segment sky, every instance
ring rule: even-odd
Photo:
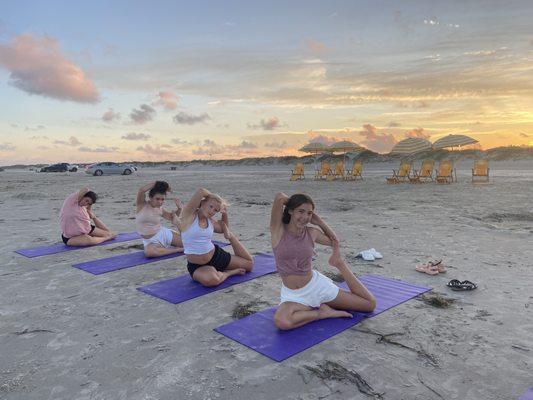
[[[299,155],[298,149],[309,142],[332,143],[345,138],[378,153],[388,153],[396,142],[408,137],[422,137],[432,141],[449,134],[465,134],[477,139],[482,149],[510,145],[533,146],[533,1],[274,1],[264,2],[242,1],[92,1],[19,1],[0,4],[0,165],[64,162],[187,160]]]

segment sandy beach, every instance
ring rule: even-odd
[[[2,287],[0,298],[0,399],[203,399],[433,399],[516,400],[533,382],[533,164],[529,161],[491,163],[491,183],[471,185],[469,163],[458,164],[458,184],[386,185],[385,178],[397,164],[366,164],[362,182],[314,182],[309,175],[305,181],[289,182],[288,167],[180,168],[175,171],[145,168],[130,176],[89,176],[84,173],[44,174],[16,169],[0,172],[0,272]],[[142,184],[155,179],[168,180],[175,195],[185,202],[199,185],[224,196],[230,202],[229,216],[232,229],[252,253],[271,251],[268,227],[271,202],[276,192],[307,192],[315,200],[318,212],[340,237],[342,251],[355,275],[370,273],[432,287],[432,291],[363,322],[279,364],[219,334],[212,329],[233,320],[233,312],[243,307],[255,311],[278,304],[280,280],[275,273],[174,306],[135,290],[139,287],[186,273],[186,260],[182,257],[95,276],[71,267],[72,264],[138,250],[134,241],[29,259],[12,252],[16,249],[56,243],[60,240],[58,216],[64,197],[86,185],[101,196],[93,211],[116,232],[134,231],[135,193]],[[442,258],[448,267],[448,272],[434,277],[414,271],[416,264]],[[453,278],[475,282],[479,288],[470,292],[454,292],[445,286]],[[330,249],[317,245],[316,268],[322,272],[335,273],[327,264]],[[369,263],[355,257],[359,251],[373,247],[383,254],[384,259]]]

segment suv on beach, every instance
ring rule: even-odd
[[[138,169],[132,165],[128,164],[122,164],[111,162],[102,162],[87,166],[85,172],[89,174],[97,176],[115,174],[130,175]]]
[[[40,169],[39,172],[68,172],[66,171],[73,172],[77,172],[79,166],[75,165],[71,165],[67,163],[57,163],[59,164],[54,164]]]

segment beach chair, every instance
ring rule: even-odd
[[[363,179],[362,174],[362,162],[360,161],[355,161],[353,165],[351,170],[348,171],[345,177],[346,180],[357,180],[357,178]]]
[[[297,163],[295,166],[294,170],[291,171],[291,174],[290,181],[293,181],[303,179],[305,178],[304,173],[304,165],[301,163]]]
[[[344,162],[342,161],[338,161],[335,166],[335,171],[331,173],[327,176],[327,180],[330,181],[338,179],[344,179]]]
[[[396,183],[408,182],[409,180],[410,173],[411,169],[411,162],[406,161],[402,161],[398,170],[399,171],[393,170],[393,174],[391,177],[387,177],[387,183],[395,184]]]
[[[472,182],[478,181],[477,177],[478,178],[483,178],[482,181],[484,181],[488,182],[489,180],[489,171],[488,160],[484,159],[479,159],[474,162],[474,166],[472,170]]]
[[[420,170],[413,170],[413,176],[409,178],[410,183],[422,183],[430,181],[434,181],[433,174],[434,164],[434,160],[427,159],[423,161]]]
[[[330,163],[324,160],[321,164],[320,169],[316,171],[315,176],[315,180],[325,179],[332,173]]]
[[[444,183],[449,184],[454,182],[454,177],[455,171],[453,167],[453,161],[449,160],[443,160],[439,162],[439,167],[436,171],[436,176],[435,181],[440,184]],[[456,182],[456,176],[455,179]]]

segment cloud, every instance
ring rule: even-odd
[[[31,136],[30,139],[35,140],[43,139],[44,140],[48,140],[49,138],[49,137],[44,135],[40,136],[34,135],[35,136]]]
[[[120,114],[115,112],[114,112],[113,108],[109,108],[108,111],[103,114],[102,119],[103,121],[107,122],[111,122],[115,120],[120,119]]]
[[[389,151],[397,142],[397,141],[393,134],[382,133],[378,132],[376,127],[370,124],[363,124],[363,130],[358,132],[359,136],[363,137],[361,144],[373,151],[382,152]]]
[[[72,147],[78,146],[82,144],[76,137],[72,136],[71,136],[68,141],[58,140],[54,141],[54,145],[55,144],[70,146],[74,146]]]
[[[180,145],[189,145],[192,144],[183,139],[179,138],[175,138],[171,140],[172,143]]]
[[[258,148],[258,145],[254,143],[249,141],[244,140],[237,146],[236,146],[237,148],[242,149],[254,149]]]
[[[405,132],[404,137],[407,138],[413,137],[417,138],[421,138],[428,139],[430,136],[430,134],[424,131],[424,128],[415,128]]]
[[[0,151],[13,151],[17,148],[10,143],[5,142],[2,144],[0,144]]]
[[[95,103],[99,101],[99,96],[96,88],[92,82],[81,69],[63,55],[60,49],[58,41],[48,36],[39,37],[32,34],[22,34],[12,38],[11,42],[4,44],[0,44],[0,64],[10,71],[10,83],[16,87],[27,93],[63,100],[68,100],[83,103]]]
[[[287,147],[287,141],[283,141],[281,142],[268,142],[264,144],[265,147],[270,148],[278,149],[282,149]]]
[[[154,155],[170,155],[175,153],[171,150],[169,150],[173,147],[169,145],[153,145],[148,144],[141,146],[137,147],[136,151],[140,151],[147,154]]]
[[[325,44],[311,39],[307,41],[307,45],[309,50],[314,54],[318,54],[316,55],[322,54],[328,51],[329,50]]]
[[[45,129],[45,126],[43,125],[36,125],[38,126],[34,127],[25,126],[25,131],[36,131],[40,130]]]
[[[192,125],[199,123],[204,123],[212,118],[206,113],[205,113],[198,115],[189,114],[185,112],[180,112],[176,115],[175,115],[173,119],[175,123],[179,124],[183,124]]]
[[[174,110],[176,109],[178,104],[179,98],[178,96],[171,92],[166,92],[160,91],[157,95],[157,99],[153,104],[153,105],[158,106],[162,106],[164,109],[169,110]]]
[[[388,127],[393,128],[393,127],[397,127],[401,126],[401,124],[397,122],[393,121],[391,121],[390,123],[389,121]]]
[[[531,136],[525,133],[522,132],[518,135],[525,138],[527,138]]]
[[[151,136],[148,134],[140,133],[136,133],[132,132],[122,136],[121,138],[126,140],[137,141],[142,140],[148,140]]]
[[[248,129],[254,129],[273,130],[280,127],[281,127],[280,121],[276,116],[266,119],[262,119],[259,124],[247,124]]]
[[[83,146],[77,149],[81,152],[96,153],[113,153],[118,151],[118,147],[98,146],[100,147],[92,148],[91,148]]]
[[[320,143],[324,145],[328,146],[338,141],[338,138],[321,134],[315,134],[313,132],[309,132],[312,136],[314,134],[309,142],[310,143]]]
[[[131,119],[137,124],[143,124],[149,121],[153,120],[154,117],[156,113],[155,109],[150,106],[146,104],[144,104],[140,105],[139,109],[133,109],[131,113],[130,114]]]

